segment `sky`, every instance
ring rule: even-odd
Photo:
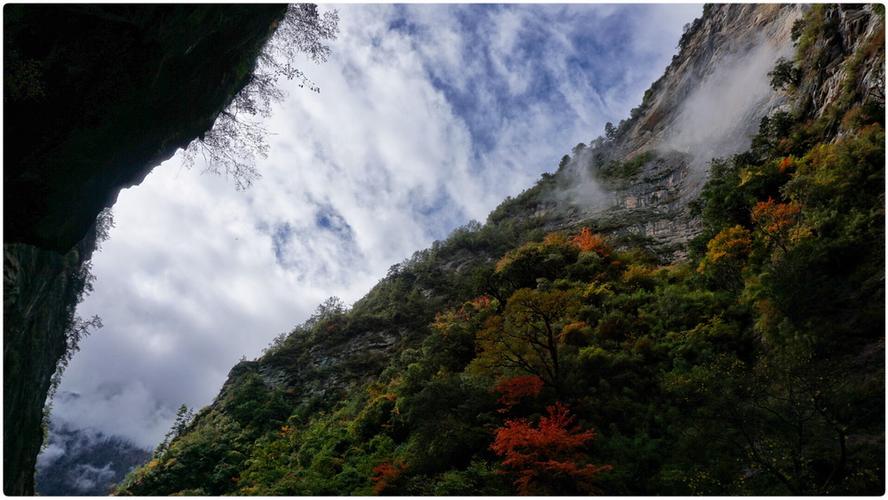
[[[153,448],[169,429],[179,404],[200,408],[212,402],[231,368],[242,356],[255,359],[274,337],[303,322],[326,297],[337,296],[349,304],[362,297],[394,265],[473,219],[480,221],[506,197],[529,187],[575,145],[602,135],[605,122],[624,119],[670,62],[685,24],[702,14],[702,5],[339,5],[340,32],[328,61],[320,65],[305,61],[302,68],[321,90],[318,94],[294,87],[263,125],[269,132],[270,154],[256,163],[262,177],[246,191],[237,191],[232,180],[185,168],[180,154],[156,168],[141,185],[122,191],[113,210],[115,226],[93,259],[94,290],[78,308],[80,317],[101,316],[105,327],[86,338],[65,373],[53,406],[53,418],[74,427],[88,428],[128,439],[142,447]]]

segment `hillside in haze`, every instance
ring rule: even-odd
[[[35,481],[37,494],[41,496],[99,496],[108,495],[114,487],[134,468],[145,463],[150,457],[150,452],[113,436],[109,436],[93,429],[82,430],[73,428],[64,422],[51,421],[48,440],[37,462]],[[67,393],[64,397],[78,397]]]
[[[382,281],[349,309],[335,298],[323,303],[309,321],[275,340],[260,358],[236,364],[213,404],[178,420],[172,436],[118,486],[117,494],[151,495],[514,494],[882,494],[884,490],[884,10],[882,5],[708,5],[682,36],[677,56],[625,121],[607,126],[604,135],[574,147],[553,171],[516,198],[506,199],[482,224],[471,223],[391,269]]]

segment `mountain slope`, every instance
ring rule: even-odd
[[[884,9],[880,6],[832,6],[710,5],[682,38],[681,51],[629,119],[564,159],[557,172],[495,210],[484,226],[471,224],[398,266],[349,311],[333,300],[321,306],[311,320],[275,342],[261,358],[236,364],[218,397],[144,467],[132,473],[117,491],[123,494],[511,494],[518,493],[703,494],[876,494],[884,491]]]
[[[129,442],[89,429],[73,429],[63,423],[51,422],[47,446],[38,458],[36,477],[36,492],[42,496],[104,496],[135,467],[144,463],[150,458],[150,452],[139,448]]]

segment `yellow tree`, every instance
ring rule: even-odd
[[[502,316],[492,317],[479,334],[479,343],[482,351],[481,356],[488,365],[520,371],[537,376],[550,386],[559,391],[562,378],[560,352],[563,345],[561,333],[564,325],[571,322],[580,304],[577,292],[570,290],[538,290],[523,288],[515,292],[508,301]]]

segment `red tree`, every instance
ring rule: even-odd
[[[536,397],[542,390],[544,383],[540,377],[534,375],[518,376],[506,379],[502,381],[495,387],[495,391],[501,394],[497,401],[505,407],[499,411],[504,413],[519,403],[524,397]]]
[[[785,203],[780,203],[769,197],[767,201],[758,202],[752,209],[752,220],[760,230],[786,252],[787,246],[791,239],[793,228],[799,224],[801,216],[801,205],[795,202]]]
[[[382,463],[372,468],[375,476],[371,478],[373,485],[373,490],[374,494],[378,495],[382,493],[394,482],[399,478],[406,468],[404,463],[400,461],[394,464],[387,462]]]
[[[588,252],[593,251],[604,257],[610,255],[611,250],[609,246],[601,235],[594,234],[588,227],[584,227],[579,234],[571,238],[571,242],[582,252]]]
[[[538,425],[534,427],[525,419],[507,420],[504,427],[497,430],[495,440],[490,448],[497,454],[504,457],[503,465],[509,468],[516,476],[515,484],[522,495],[537,494],[587,493],[592,491],[592,480],[600,473],[612,469],[610,465],[590,465],[584,449],[595,437],[595,432],[591,429],[583,431],[573,425],[574,419],[565,405],[557,403],[547,408],[548,416],[541,417]]]

